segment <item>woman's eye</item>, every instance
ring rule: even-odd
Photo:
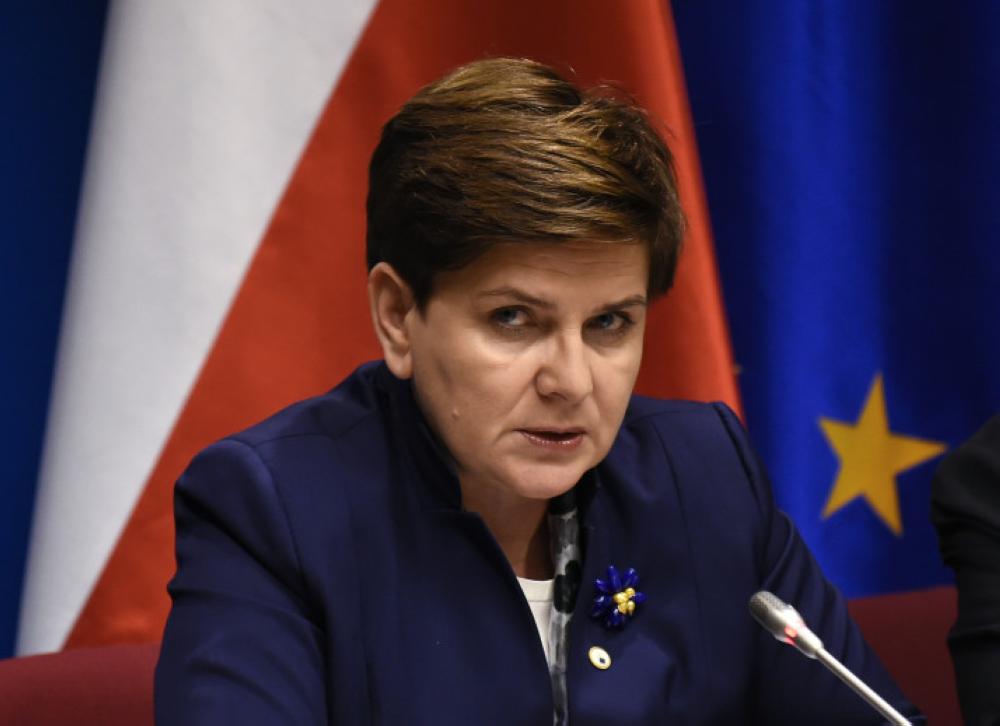
[[[524,310],[517,308],[502,308],[495,311],[490,315],[493,322],[503,327],[515,328],[522,327],[527,324],[528,318],[527,314]]]
[[[616,312],[608,312],[597,316],[591,320],[591,324],[593,328],[603,332],[621,332],[628,328],[631,323],[630,319],[622,313]]]

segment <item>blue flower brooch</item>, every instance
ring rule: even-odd
[[[640,577],[634,568],[628,568],[622,576],[613,564],[608,566],[605,579],[597,578],[594,583],[597,594],[594,600],[591,612],[591,617],[603,619],[603,625],[608,629],[620,629],[633,617],[637,607],[647,599],[644,593],[638,591]]]

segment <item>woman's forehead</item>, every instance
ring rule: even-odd
[[[641,244],[577,241],[554,243],[498,243],[461,269],[439,273],[434,289],[441,292],[449,291],[475,295],[496,294],[510,288],[521,290],[540,286],[543,290],[587,286],[597,289],[628,289],[628,295],[645,294],[648,277],[649,255],[646,246]]]

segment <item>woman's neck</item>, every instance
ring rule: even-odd
[[[468,487],[462,485],[463,505],[465,509],[479,514],[503,551],[517,576],[530,579],[543,580],[553,578],[553,565],[551,559],[549,535],[546,513],[548,508],[548,500],[519,499],[511,500],[499,495],[476,496]]]

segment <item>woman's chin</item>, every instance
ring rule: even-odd
[[[557,466],[542,466],[536,465],[515,473],[510,480],[510,488],[519,495],[527,499],[550,499],[560,496],[573,488],[587,470],[579,466],[571,467],[565,465]]]

